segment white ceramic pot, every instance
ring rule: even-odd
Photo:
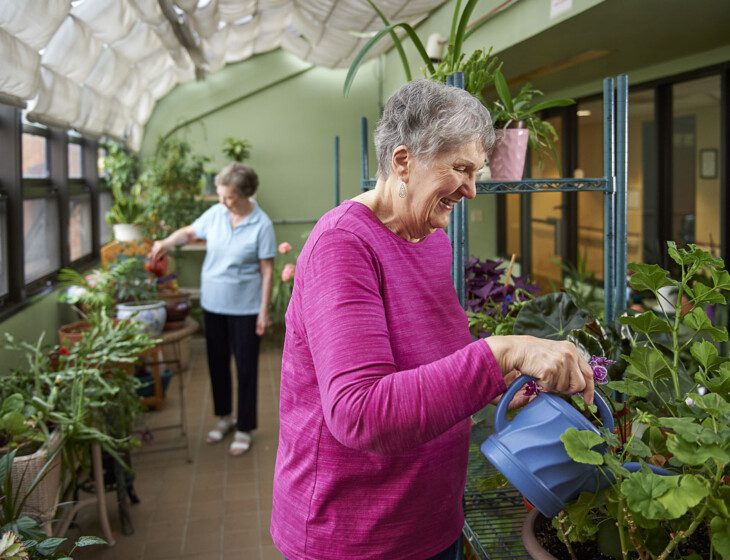
[[[121,242],[139,241],[143,239],[141,226],[134,224],[113,224],[113,232],[115,240]]]
[[[117,319],[123,319],[130,318],[143,324],[145,332],[153,336],[157,336],[162,333],[166,320],[166,310],[164,301],[153,301],[149,302],[120,303],[116,305]]]
[[[511,128],[502,130],[503,136],[494,148],[489,158],[489,165],[492,180],[513,181],[521,180],[523,177],[529,134],[528,130],[523,128]]]

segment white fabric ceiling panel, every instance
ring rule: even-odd
[[[41,58],[41,63],[45,66],[66,77],[80,83],[84,81],[96,63],[102,49],[102,43],[94,37],[92,31],[80,21],[73,17],[67,17],[53,36],[45,49]]]
[[[151,26],[143,21],[138,21],[127,36],[117,41],[112,45],[115,51],[122,54],[128,60],[135,62],[147,56],[152,52],[164,51],[164,47],[160,39]]]
[[[198,34],[203,38],[208,38],[215,34],[218,29],[218,25],[220,18],[218,11],[218,4],[217,0],[211,0],[201,8],[195,11],[193,19],[193,25]]]
[[[2,64],[0,64],[0,92],[18,99],[29,99],[35,96],[39,88],[39,76],[40,56],[37,52],[5,30],[0,27],[0,52],[2,52]]]
[[[180,8],[186,12],[190,14],[194,13],[198,4],[198,0],[175,0],[175,4]]]
[[[154,26],[159,25],[167,21],[161,11],[157,0],[129,0],[131,5],[136,9],[142,21]]]
[[[80,110],[79,105],[81,90],[77,83],[62,76],[42,66],[40,73],[41,79],[40,89],[37,96],[29,106],[29,119],[49,123],[62,123],[68,126],[74,126],[77,122]]]
[[[120,39],[128,34],[138,18],[138,14],[131,6],[127,0],[85,0],[71,8],[71,15],[83,21],[93,32],[95,36],[103,42],[110,44]]]
[[[248,16],[252,16],[256,11],[257,7],[257,0],[218,0],[218,10],[222,20],[228,22],[233,23]]]
[[[143,91],[138,98],[138,102],[134,110],[134,119],[139,123],[145,123],[149,117],[154,107],[155,100],[149,92]]]
[[[0,28],[2,28],[37,51],[44,48],[67,14],[71,4],[69,0],[0,0]]]
[[[131,69],[129,61],[112,48],[108,47],[103,49],[95,65],[85,83],[102,95],[110,96],[115,92],[127,77]]]
[[[96,135],[111,132],[106,128],[106,124],[111,107],[110,100],[100,95],[89,88],[81,87],[80,106],[80,110],[76,129]]]
[[[236,62],[279,47],[312,64],[330,67],[346,67],[367,39],[357,35],[382,29],[382,23],[365,0],[162,0],[175,9],[175,30],[156,0],[0,0],[0,97],[12,103],[30,102],[35,118],[67,123],[78,129],[96,134],[128,135],[129,144],[138,148],[144,126],[157,100],[177,84],[220,69],[228,62]],[[446,0],[375,0],[390,20],[417,23]],[[389,41],[385,38],[368,55],[373,57],[389,48]],[[193,37],[195,45],[181,44],[186,37]]]

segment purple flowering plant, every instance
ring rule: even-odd
[[[482,338],[492,335],[511,335],[516,317],[523,305],[533,299],[539,288],[522,277],[510,274],[508,279],[507,267],[504,259],[480,260],[473,256],[467,263],[465,269],[466,293],[466,306],[470,329],[473,335]]]

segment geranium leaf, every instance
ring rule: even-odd
[[[611,454],[604,455],[604,460],[606,465],[613,474],[617,477],[625,478],[631,473],[624,467],[617,457]]]
[[[640,471],[630,474],[621,484],[621,492],[626,498],[629,507],[649,519],[663,519],[667,513],[666,507],[658,500],[669,491],[671,487],[671,482],[666,480],[673,477],[663,477],[650,473]]]
[[[708,496],[708,505],[711,511],[716,514],[722,517],[726,518],[730,518],[730,509],[728,509],[728,503],[722,499],[714,496]]]
[[[687,465],[702,465],[706,462],[712,459],[719,464],[724,464],[730,461],[730,454],[728,450],[715,444],[706,444],[696,441],[688,441],[674,434],[670,434],[667,438],[667,450],[673,454],[675,458]]]
[[[692,475],[686,475],[682,476],[676,476],[662,477],[666,480],[672,483],[670,489],[663,495],[657,499],[666,508],[668,519],[676,519],[682,516],[691,508],[695,506],[699,503],[707,496],[709,491],[705,482],[699,477]]]
[[[728,395],[730,392],[730,363],[725,361],[720,367],[716,375],[711,375],[705,376],[704,382],[709,390],[714,393],[718,393],[722,395]]]
[[[629,396],[641,397],[642,398],[648,396],[648,388],[643,384],[641,382],[629,379],[625,379],[620,381],[612,381],[607,383],[607,387],[611,389]]]
[[[537,298],[525,304],[517,316],[513,330],[514,334],[528,335],[555,340],[565,340],[570,332],[584,327],[590,318],[589,314],[577,306],[569,294],[561,292],[555,292]]]
[[[713,280],[714,287],[723,290],[730,290],[730,274],[725,270],[712,270],[711,272]]]
[[[711,288],[699,282],[694,285],[694,304],[699,305],[710,304],[715,303],[724,304],[726,300],[724,296],[717,290],[715,288]]]
[[[630,363],[626,371],[627,375],[634,376],[646,381],[653,382],[656,375],[668,368],[662,353],[655,349],[641,346],[637,346],[632,351],[631,356],[622,356]]]
[[[706,312],[701,307],[695,307],[693,310],[685,315],[683,322],[687,327],[693,331],[707,333],[717,342],[724,342],[728,340],[728,334],[726,329],[714,327],[707,316]]]
[[[671,327],[666,321],[661,319],[652,311],[648,311],[639,315],[622,317],[620,318],[620,322],[633,328],[635,331],[648,334],[667,332],[671,332]]]
[[[692,344],[690,351],[693,357],[705,368],[710,368],[720,361],[718,361],[719,356],[718,351],[714,344],[708,341],[702,341],[700,342],[696,342]]]
[[[625,447],[626,451],[633,455],[637,457],[644,458],[650,457],[652,453],[649,447],[645,443],[638,439],[634,438],[629,441]]]
[[[628,266],[629,270],[633,273],[630,279],[630,284],[633,289],[639,291],[643,291],[647,290],[655,292],[661,287],[665,286],[676,285],[676,282],[670,279],[667,271],[655,264],[631,263]]]
[[[687,417],[681,417],[677,418],[663,418],[659,419],[659,424],[663,427],[669,428],[674,431],[677,436],[689,442],[695,441],[709,444],[717,442],[717,437],[712,427],[708,428],[697,423],[693,418]]]
[[[603,464],[603,458],[601,454],[592,450],[592,448],[605,442],[602,437],[594,432],[587,430],[578,430],[574,428],[570,428],[561,435],[561,439],[569,456],[576,461],[582,463],[597,465]]]
[[[721,518],[717,516],[712,519],[710,524],[712,537],[712,545],[720,554],[723,558],[730,558],[730,520]]]
[[[705,411],[710,415],[716,418],[721,418],[722,416],[730,413],[730,406],[726,400],[718,393],[709,393],[702,395],[694,394],[690,395],[696,406]]]

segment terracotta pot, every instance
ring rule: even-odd
[[[88,321],[76,321],[78,322],[69,323],[61,326],[57,332],[59,343],[62,346],[69,347],[78,344],[84,335],[92,327]]]
[[[164,301],[167,314],[167,321],[166,325],[172,323],[183,323],[189,314],[191,309],[190,297],[191,293],[183,290],[178,290],[174,291],[158,291],[157,296]]]
[[[523,177],[529,134],[527,129],[523,128],[509,128],[503,130],[504,136],[497,144],[493,150],[489,158],[489,164],[492,180],[516,181],[522,179]]]
[[[525,518],[521,532],[522,540],[526,550],[534,560],[557,560],[557,558],[544,549],[537,540],[534,531],[534,526],[536,518],[540,514],[538,510],[532,509]]]

